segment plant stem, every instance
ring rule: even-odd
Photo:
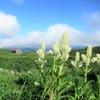
[[[52,72],[52,77],[53,79],[56,71],[55,65],[56,67],[56,62],[57,58],[54,58],[53,65],[53,67],[51,71],[52,71],[51,74]]]
[[[98,82],[98,86],[99,90],[98,93],[99,91],[98,98],[100,100],[100,76],[98,74],[97,76]]]
[[[88,70],[88,66],[86,66],[85,70],[85,74],[84,83],[88,82],[87,81],[87,76]]]

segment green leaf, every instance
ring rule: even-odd
[[[37,82],[34,82],[35,87],[36,86],[39,86],[40,84],[40,83],[36,81]]]
[[[87,71],[89,73],[92,69],[92,68]]]

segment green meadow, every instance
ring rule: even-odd
[[[96,47],[93,47],[89,45],[87,48],[83,49],[71,50],[71,49],[67,42],[67,34],[66,32],[62,35],[62,39],[60,45],[59,45],[58,41],[55,41],[55,44],[51,47],[53,47],[53,51],[45,51],[46,45],[45,47],[45,43],[41,43],[41,46],[39,50],[30,52],[22,52],[22,54],[17,54],[13,53],[9,50],[0,49],[0,100],[100,100],[100,46]]]

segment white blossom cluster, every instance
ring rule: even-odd
[[[84,62],[80,61],[80,56],[79,52],[76,52],[75,61],[71,61],[71,63],[75,68],[79,68],[82,67],[83,63]]]
[[[36,51],[36,52],[38,55],[38,59],[34,61],[36,61],[38,63],[40,63],[44,65],[44,64],[48,61],[44,60],[45,54],[45,43],[43,42],[41,47],[42,48]]]
[[[52,55],[54,53],[52,52],[54,51],[50,50],[45,53]]]
[[[39,49],[39,50],[35,52],[38,54],[39,58],[38,57],[39,61],[44,59],[44,53],[42,49]]]
[[[58,58],[59,58],[63,61],[67,61],[67,60],[69,57],[69,53],[71,50],[71,49],[68,44],[68,35],[65,31],[62,36],[61,42],[61,46],[58,45],[58,41],[57,40],[53,46],[53,49],[54,53],[57,57]]]
[[[90,66],[89,65],[91,61],[92,51],[92,46],[90,44],[87,48],[86,56],[85,54],[83,54],[81,55],[82,61],[80,61],[80,57],[79,52],[76,52],[75,61],[71,61],[71,64],[75,67],[77,68],[82,67],[82,66],[84,62],[86,66]],[[95,59],[96,58],[92,59],[95,60]]]
[[[43,42],[41,48],[42,51],[45,52],[45,42]]]
[[[96,57],[93,57],[91,60],[92,63],[97,62],[100,66],[100,54],[96,54]]]
[[[82,54],[81,56],[83,61],[83,64],[84,62],[86,66],[90,66],[89,65],[91,61],[92,51],[92,46],[90,44],[87,48],[87,50],[86,55]]]

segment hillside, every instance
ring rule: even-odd
[[[34,61],[38,59],[38,55],[37,55],[36,51],[26,52],[22,52],[22,54],[16,54],[11,52],[11,50],[0,49],[0,68],[2,68],[16,70],[19,72],[24,71],[26,71],[30,69],[34,69],[32,68],[36,69],[38,68],[38,64]],[[81,56],[81,54],[86,54],[86,47],[85,49],[81,49],[71,50],[72,51],[68,54],[70,55],[68,60],[66,64],[66,66],[71,66],[71,61],[75,59],[76,52],[79,52]],[[48,62],[44,65],[50,68],[51,67],[53,62],[53,58],[52,55],[45,55],[45,58],[47,61]],[[100,55],[100,46],[96,46],[98,47],[93,47],[92,52],[92,57],[95,57],[98,52]],[[59,64],[59,61],[55,62],[58,64]]]
[[[11,50],[1,49],[0,50],[0,56],[3,55],[4,56],[5,54],[6,57],[10,55],[11,56],[17,56],[15,55],[17,54],[11,52]],[[30,50],[29,52],[25,51],[27,52],[24,51],[21,55],[17,55],[18,56],[21,56],[19,57],[24,56],[28,56],[33,57],[31,56],[35,54],[35,50]],[[86,48],[84,49],[79,49],[71,50],[71,54],[73,54],[78,51],[81,53],[86,53]],[[100,53],[100,46],[97,46],[92,48],[92,52],[96,54],[96,53]]]

